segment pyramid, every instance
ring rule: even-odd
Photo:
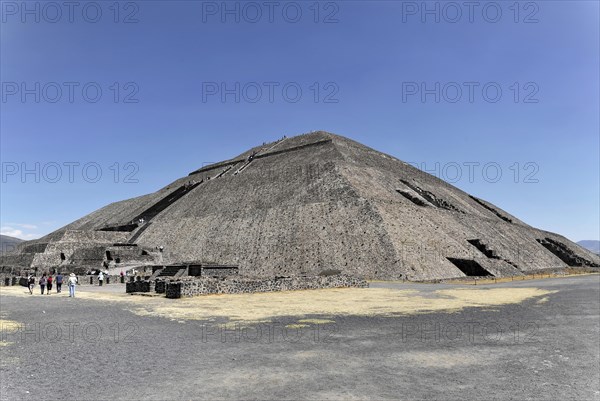
[[[441,180],[395,158],[343,137],[319,131],[258,146],[232,159],[200,168],[153,193],[110,204],[40,239],[21,244],[15,253],[0,258],[0,265],[47,269],[59,266],[100,266],[110,260],[151,265],[164,256],[165,263],[197,262],[236,265],[241,275],[252,277],[311,275],[333,270],[368,279],[386,279],[432,280],[469,276],[511,276],[550,269],[561,269],[571,266],[599,267],[600,258],[560,235],[533,228],[493,204],[472,196]]]

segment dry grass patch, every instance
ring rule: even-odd
[[[23,324],[16,321],[3,319],[4,318],[0,318],[0,332],[6,333],[7,332],[15,332],[19,330]]]
[[[456,312],[468,307],[489,307],[519,303],[531,298],[542,297],[555,292],[532,287],[522,288],[473,288],[447,289],[430,292],[423,292],[414,289],[404,290],[381,288],[354,288],[313,290],[247,294],[234,294],[201,296],[176,300],[162,298],[140,297],[123,294],[81,291],[76,294],[78,298],[104,302],[117,302],[139,316],[158,316],[177,321],[192,320],[212,321],[223,318],[233,322],[267,322],[280,317],[320,315],[325,316],[350,316],[354,315],[371,316],[391,316],[399,314],[410,314],[440,312]],[[1,295],[30,296],[28,291],[13,287],[4,287]],[[324,324],[330,322],[312,319],[295,322],[299,324]]]
[[[441,290],[424,295],[415,290],[402,290],[373,288],[371,289],[336,289],[253,294],[211,296],[191,298],[178,301],[167,301],[132,309],[134,313],[144,316],[159,316],[180,320],[211,320],[215,318],[226,318],[232,321],[259,322],[286,316],[299,316],[314,315],[335,316],[368,315],[389,316],[397,314],[410,314],[434,312],[454,312],[469,307],[487,307],[518,303],[528,299],[548,295],[551,291],[534,288],[460,289]],[[329,323],[325,319],[321,320],[308,319],[298,321],[298,324],[322,324]]]
[[[307,324],[289,324],[285,326],[285,328],[292,329],[299,329],[309,327],[311,326]]]
[[[335,321],[327,319],[302,319],[298,321],[298,322],[302,324],[308,323],[309,324],[316,324],[314,325],[324,324],[335,323]]]

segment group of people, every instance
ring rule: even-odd
[[[101,271],[100,271],[98,275],[98,278],[99,286],[102,286],[105,279],[105,278],[109,276],[108,271],[105,272]],[[122,277],[122,273],[121,271],[121,275]]]
[[[49,295],[54,283],[56,283],[56,293],[61,293],[64,278],[62,274],[58,273],[54,278],[52,274],[47,275],[45,272],[42,276],[38,281],[41,291],[42,296],[46,291],[46,295]],[[69,289],[69,297],[75,297],[75,287],[78,283],[78,279],[74,273],[71,273],[68,278],[67,282]],[[33,290],[35,286],[35,276],[29,275],[27,281],[30,294],[33,295]]]

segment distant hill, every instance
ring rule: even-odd
[[[597,254],[600,254],[600,241],[596,240],[583,240],[578,242],[577,243],[577,244]]]
[[[4,235],[0,235],[0,253],[9,252],[15,249],[16,245],[22,242],[24,242],[24,240]]]

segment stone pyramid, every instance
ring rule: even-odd
[[[21,244],[16,252],[0,259],[2,265],[45,269],[62,266],[100,266],[108,261],[154,264],[158,261],[157,247],[163,247],[165,263],[188,262],[238,265],[241,276],[260,277],[310,275],[332,269],[369,279],[395,279],[424,280],[471,276],[507,276],[570,266],[599,267],[600,258],[559,235],[533,228],[494,205],[470,195],[395,158],[343,137],[320,131],[289,138],[254,148],[232,159],[201,168],[151,194],[110,204],[38,240]]]

